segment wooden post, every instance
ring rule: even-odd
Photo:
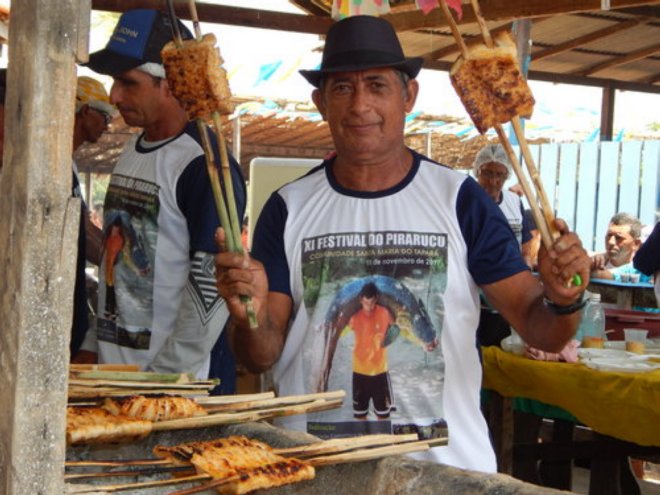
[[[0,280],[0,423],[0,495],[63,493],[64,440],[69,352],[80,201],[71,197],[72,163],[72,137],[76,70],[74,61],[80,46],[79,40],[89,34],[81,31],[79,20],[83,11],[89,18],[90,0],[21,0],[12,3],[9,48],[8,92],[6,102],[4,164],[0,177],[0,254],[4,271]]]
[[[612,84],[608,84],[603,86],[602,90],[601,111],[600,141],[611,141],[613,138],[614,105],[616,91]]]

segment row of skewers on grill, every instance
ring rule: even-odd
[[[212,426],[243,423],[271,419],[277,417],[323,411],[340,407],[346,392],[340,390],[321,393],[282,397],[275,397],[273,392],[224,396],[190,397],[163,394],[149,395],[135,395],[124,397],[107,397],[82,405],[70,405],[67,409],[67,421],[66,434],[67,444],[72,446],[81,445],[132,442],[146,437],[156,431],[204,428]]]
[[[68,493],[113,492],[145,489],[185,483],[203,483],[191,488],[175,491],[170,495],[186,495],[212,489],[224,494],[242,494],[258,489],[268,488],[313,479],[316,467],[377,459],[389,456],[420,452],[439,445],[446,445],[447,438],[420,440],[416,434],[398,435],[377,434],[355,437],[339,438],[293,447],[276,449],[261,441],[249,439],[243,436],[234,436],[208,441],[192,442],[171,446],[158,445],[153,449],[156,459],[70,461],[66,463],[65,479],[68,483]],[[170,473],[173,478],[103,485],[77,484],[94,478],[101,479],[111,477],[143,477]],[[84,468],[88,472],[74,472]],[[100,469],[90,472],[89,468]]]

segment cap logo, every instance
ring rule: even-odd
[[[107,49],[116,53],[139,59],[143,58],[146,46],[148,42],[151,29],[154,21],[156,11],[142,10],[136,10],[126,15],[122,16],[107,46]]]

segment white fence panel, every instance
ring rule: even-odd
[[[660,171],[660,141],[603,142],[532,145],[530,148],[547,195],[555,215],[565,220],[580,237],[587,249],[597,251],[604,250],[604,238],[609,220],[616,212],[627,212],[638,217],[646,225],[653,225],[660,217],[660,192],[658,187]]]

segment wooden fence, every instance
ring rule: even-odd
[[[572,230],[576,231],[587,249],[599,251],[604,249],[604,238],[609,220],[616,212],[625,212],[638,216],[644,225],[654,225],[660,218],[660,191],[658,187],[660,170],[660,141],[627,141],[623,142],[608,142],[548,144],[530,146],[545,189],[556,216],[567,221]]]

